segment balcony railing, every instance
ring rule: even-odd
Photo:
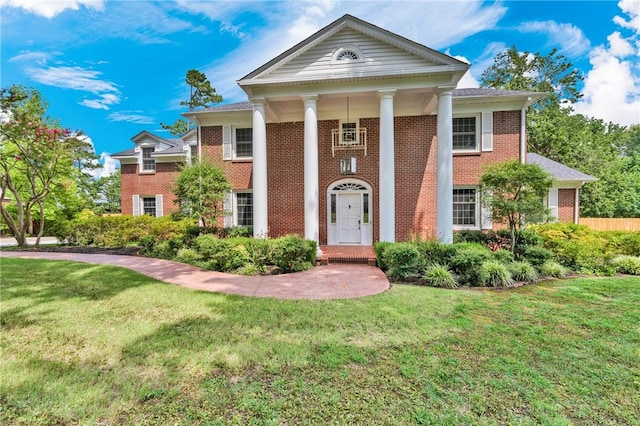
[[[335,156],[335,151],[343,150],[360,149],[364,150],[364,154],[366,157],[367,149],[367,135],[366,128],[362,128],[358,129],[332,129],[332,155]]]

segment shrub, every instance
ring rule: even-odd
[[[390,278],[398,280],[409,280],[418,277],[423,264],[423,258],[415,244],[409,243],[395,243],[385,248],[383,256],[383,261],[388,269],[387,273]]]
[[[271,262],[273,249],[273,240],[267,239],[255,239],[251,238],[246,240],[246,248],[249,260],[254,267],[260,272],[266,271],[267,265]]]
[[[627,255],[622,255],[617,257],[612,260],[612,264],[615,268],[618,273],[634,275],[640,275],[640,257],[636,257]]]
[[[450,259],[449,265],[453,271],[459,278],[460,283],[471,285],[479,285],[478,269],[482,263],[491,258],[491,253],[488,249],[481,245],[476,243],[462,243],[453,245],[455,252]]]
[[[498,287],[503,287],[513,283],[512,275],[504,264],[494,260],[491,260],[483,262],[478,271],[478,280],[481,286]]]
[[[544,263],[540,268],[540,275],[547,277],[551,277],[564,278],[569,274],[570,270],[557,262],[551,260]]]
[[[492,257],[496,260],[503,264],[507,265],[511,264],[514,260],[515,256],[514,255],[511,251],[503,249],[500,249],[492,253]]]
[[[527,261],[533,265],[539,267],[547,261],[553,259],[553,252],[543,247],[537,246],[528,246],[524,251],[522,257]]]
[[[294,235],[290,235],[273,240],[272,262],[275,266],[279,267],[282,272],[295,272],[310,269],[315,266],[316,258],[316,245],[315,241],[305,240],[298,236]]]
[[[220,239],[212,235],[203,235],[195,239],[196,247],[203,261],[203,266],[207,269],[223,272],[228,272],[233,271],[241,267],[249,261],[248,253],[243,244],[243,240],[239,238],[229,239]]]
[[[483,244],[481,245],[487,246],[491,240],[491,235],[482,231],[478,230],[461,230],[463,231],[454,232],[453,239],[454,243],[461,243],[465,242]]]
[[[415,243],[418,250],[419,250],[427,263],[445,265],[449,264],[452,256],[455,252],[455,245],[449,244],[443,244],[437,241],[428,240],[426,241],[422,241]]]
[[[426,267],[424,272],[422,278],[425,284],[431,286],[435,287],[448,288],[457,288],[458,284],[455,278],[452,273],[447,266],[442,265],[438,264],[433,264]]]
[[[230,227],[224,228],[221,232],[221,237],[231,238],[238,237],[251,237],[253,233],[253,228],[248,226],[237,226],[235,227]]]
[[[394,244],[390,242],[379,241],[374,243],[374,249],[376,256],[376,260],[378,267],[384,271],[388,270],[388,265],[385,264],[384,259],[384,253],[387,248]]]
[[[177,261],[189,264],[195,265],[202,259],[196,250],[189,248],[182,248],[177,251],[175,258]]]
[[[538,279],[538,274],[534,266],[533,266],[528,262],[524,261],[520,261],[511,263],[508,267],[512,275],[512,277],[515,281],[528,282]]]

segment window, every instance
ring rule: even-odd
[[[477,127],[478,121],[476,116],[470,116],[466,117],[453,117],[453,150],[466,151],[476,151],[478,148],[478,134]]]
[[[252,143],[253,135],[252,128],[236,128],[235,131],[235,158],[248,158],[252,157]]]
[[[253,226],[253,194],[250,192],[239,192],[235,194],[236,207],[235,212],[235,226]]]
[[[336,57],[336,61],[351,61],[358,60],[359,58],[358,54],[355,52],[351,50],[342,50]]]
[[[478,213],[476,189],[472,188],[467,188],[459,189],[453,189],[453,225],[461,227],[476,227],[478,223],[477,213]]]
[[[193,164],[196,160],[197,162],[198,156],[197,149],[197,145],[190,145],[190,162]]]
[[[347,144],[357,144],[357,123],[353,122],[342,122],[341,125],[341,131],[342,143]]]
[[[143,210],[143,214],[148,215],[155,217],[156,215],[156,198],[154,197],[143,197],[142,200]]]
[[[337,222],[337,195],[335,194],[330,194],[330,223],[332,224],[336,224]]]
[[[155,171],[156,167],[155,166],[155,160],[152,156],[154,149],[153,147],[142,147],[142,171]]]

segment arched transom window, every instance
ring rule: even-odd
[[[364,57],[363,53],[357,46],[353,45],[344,45],[334,50],[332,57],[332,64],[346,64],[356,62],[360,62],[364,61]]]
[[[332,188],[332,191],[368,191],[368,188],[361,184],[353,182],[347,182],[345,183],[341,183],[337,185]]]

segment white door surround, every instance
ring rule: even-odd
[[[373,200],[371,186],[365,182],[357,179],[350,178],[333,182],[327,189],[327,245],[336,245],[340,244],[351,245],[372,245]]]

